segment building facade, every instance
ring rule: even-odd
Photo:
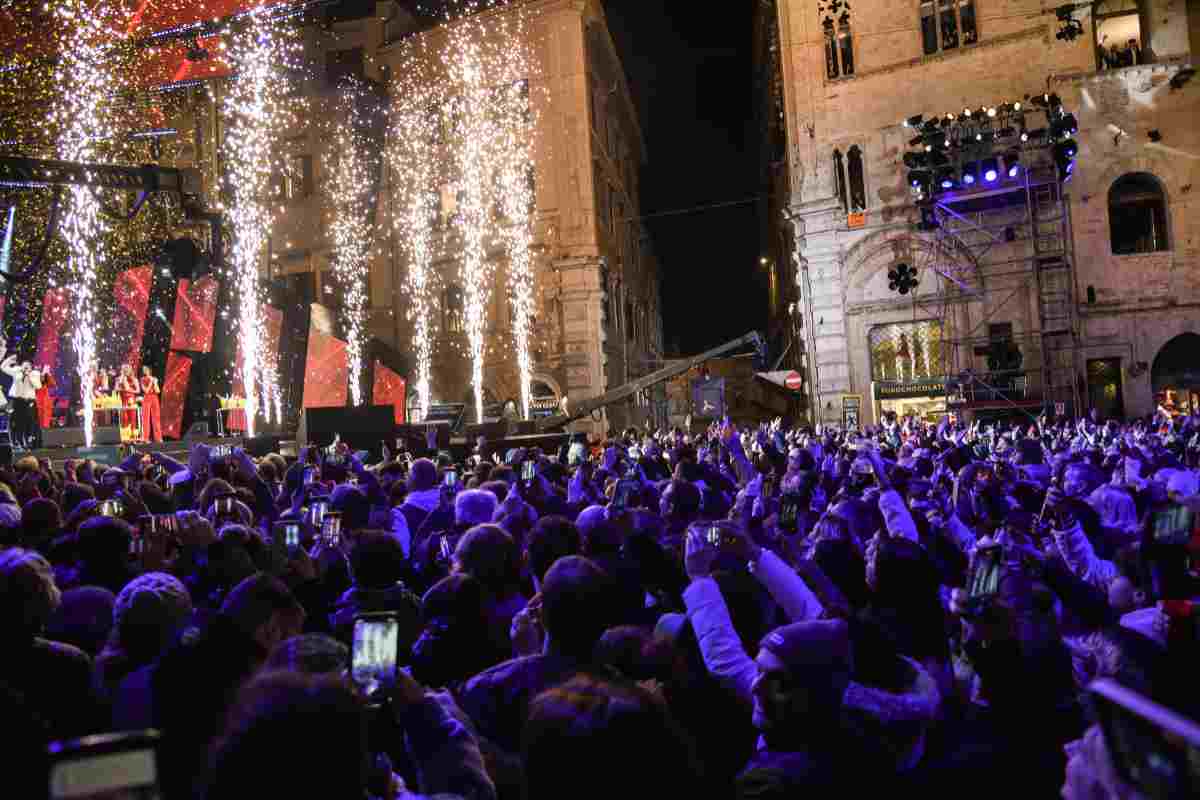
[[[599,0],[532,0],[508,5],[527,15],[526,34],[538,68],[529,94],[536,107],[535,160],[535,260],[534,399],[543,412],[598,394],[657,368],[663,355],[658,268],[648,234],[640,219],[639,174],[647,156],[637,114]],[[383,0],[304,28],[305,76],[297,76],[297,90],[309,97],[311,114],[281,142],[286,166],[274,182],[272,200],[278,212],[264,264],[264,277],[287,284],[299,296],[338,310],[342,293],[332,269],[329,120],[322,118],[339,78],[348,74],[370,81],[385,95],[395,89],[390,76],[402,67],[399,42],[414,37],[439,35],[435,19],[413,3]],[[434,402],[467,402],[471,394],[471,368],[462,321],[462,291],[458,286],[459,250],[447,219],[453,213],[454,193],[449,187],[438,187],[443,197],[434,262],[442,287],[430,310],[438,316],[431,398]],[[369,334],[401,351],[409,351],[413,332],[405,286],[406,262],[392,222],[396,175],[386,168],[381,175],[369,287]],[[520,401],[520,388],[502,253],[488,254],[497,261],[486,327],[484,394],[487,402]],[[601,431],[612,425],[638,424],[653,412],[651,397],[608,409],[606,418],[587,420],[579,427]],[[196,119],[182,126],[211,127],[211,141],[220,141],[220,121],[214,117],[221,90],[219,82],[193,110]]]
[[[764,242],[790,242],[790,262],[774,263],[780,284],[791,284],[797,297],[814,421],[875,423],[885,410],[934,417],[951,410],[975,416],[1036,414],[1042,407],[1073,414],[1093,405],[1110,414],[1144,414],[1160,403],[1182,407],[1196,399],[1200,378],[1179,357],[1200,325],[1199,265],[1191,187],[1200,171],[1194,120],[1200,110],[1200,86],[1191,79],[1196,3],[1121,0],[1054,10],[1026,0],[995,5],[985,0],[911,0],[905,4],[835,0],[777,0],[764,4],[759,28],[778,31],[778,74],[786,134],[786,203],[767,221]],[[770,34],[761,37],[760,62],[770,60]],[[777,321],[788,311],[782,301],[771,308]],[[917,285],[904,285],[907,271],[915,270]]]

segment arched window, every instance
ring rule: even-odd
[[[821,21],[825,42],[825,54],[828,79],[850,76],[854,74],[854,63],[850,21],[848,7],[843,0],[830,0],[827,7],[819,4],[819,14],[823,15]]]
[[[843,157],[840,150],[835,149],[833,156],[836,193],[844,212],[848,212],[848,195],[846,185],[845,166],[844,168]]]
[[[864,170],[862,150],[855,144],[849,150],[847,155],[849,184],[850,210],[854,212],[866,210],[866,195]]]
[[[464,297],[462,287],[453,284],[446,287],[442,295],[442,305],[443,327],[444,331],[450,333],[462,333],[464,329],[464,321],[463,317],[464,307]]]
[[[1111,247],[1114,254],[1129,254],[1168,250],[1166,197],[1157,178],[1148,173],[1129,173],[1116,180],[1109,191],[1108,199]]]

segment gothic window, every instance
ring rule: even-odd
[[[919,0],[919,9],[923,52],[927,55],[957,48],[961,45],[971,45],[977,42],[976,18],[973,0]]]
[[[1130,254],[1168,250],[1167,215],[1165,196],[1157,178],[1147,173],[1130,173],[1118,178],[1110,190],[1108,198],[1111,245],[1113,254]]]
[[[858,212],[866,209],[866,194],[863,162],[861,150],[856,144],[849,149],[847,156],[849,183],[849,202],[851,211]]]
[[[850,7],[846,0],[820,0],[818,10],[825,42],[825,56],[827,79],[834,79],[853,75],[854,70],[853,48],[849,13]]]
[[[848,213],[849,208],[846,184],[845,168],[840,150],[835,149],[833,156],[836,193],[844,212]]]

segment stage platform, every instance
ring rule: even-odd
[[[61,447],[36,449],[29,451],[14,449],[13,456],[14,461],[31,455],[39,459],[48,459],[55,469],[61,468],[65,461],[71,459],[77,460],[89,458],[99,463],[116,465],[129,455],[131,448],[143,453],[161,452],[179,461],[186,463],[188,453],[193,444],[199,442],[212,446],[226,445],[235,446],[242,446],[244,441],[243,437],[198,437],[184,441],[171,441],[160,443],[145,443],[98,445],[91,448],[81,447]],[[285,448],[281,442],[281,451]],[[290,442],[292,446],[294,450],[294,442]]]
[[[199,437],[182,441],[169,441],[161,443],[98,445],[92,448],[76,447],[41,448],[30,451],[14,450],[13,461],[31,455],[39,459],[49,459],[54,469],[60,469],[66,460],[89,458],[99,463],[115,465],[128,456],[131,447],[141,453],[161,452],[186,464],[188,453],[193,444],[199,442],[212,446],[245,447],[245,438],[240,436]],[[566,433],[548,433],[544,434],[511,436],[488,441],[486,446],[489,453],[498,451],[502,455],[512,448],[540,447],[548,456],[554,454],[571,436]],[[449,450],[456,461],[462,462],[474,449],[476,440],[463,437],[451,437]],[[280,436],[278,452],[286,457],[297,458],[301,447],[294,438]]]

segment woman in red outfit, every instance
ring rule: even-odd
[[[149,366],[144,366],[141,381],[141,387],[144,397],[143,404],[144,440],[162,443],[162,432],[160,410],[160,389],[158,381],[153,375]]]
[[[117,378],[115,388],[120,395],[122,407],[121,415],[121,427],[131,429],[137,425],[137,413],[133,408],[136,404],[136,398],[141,392],[131,364],[124,364]]]
[[[51,394],[51,389],[57,385],[51,369],[43,368],[41,379],[41,386],[36,392],[36,405],[40,428],[45,429],[50,427],[52,420],[54,399]]]

